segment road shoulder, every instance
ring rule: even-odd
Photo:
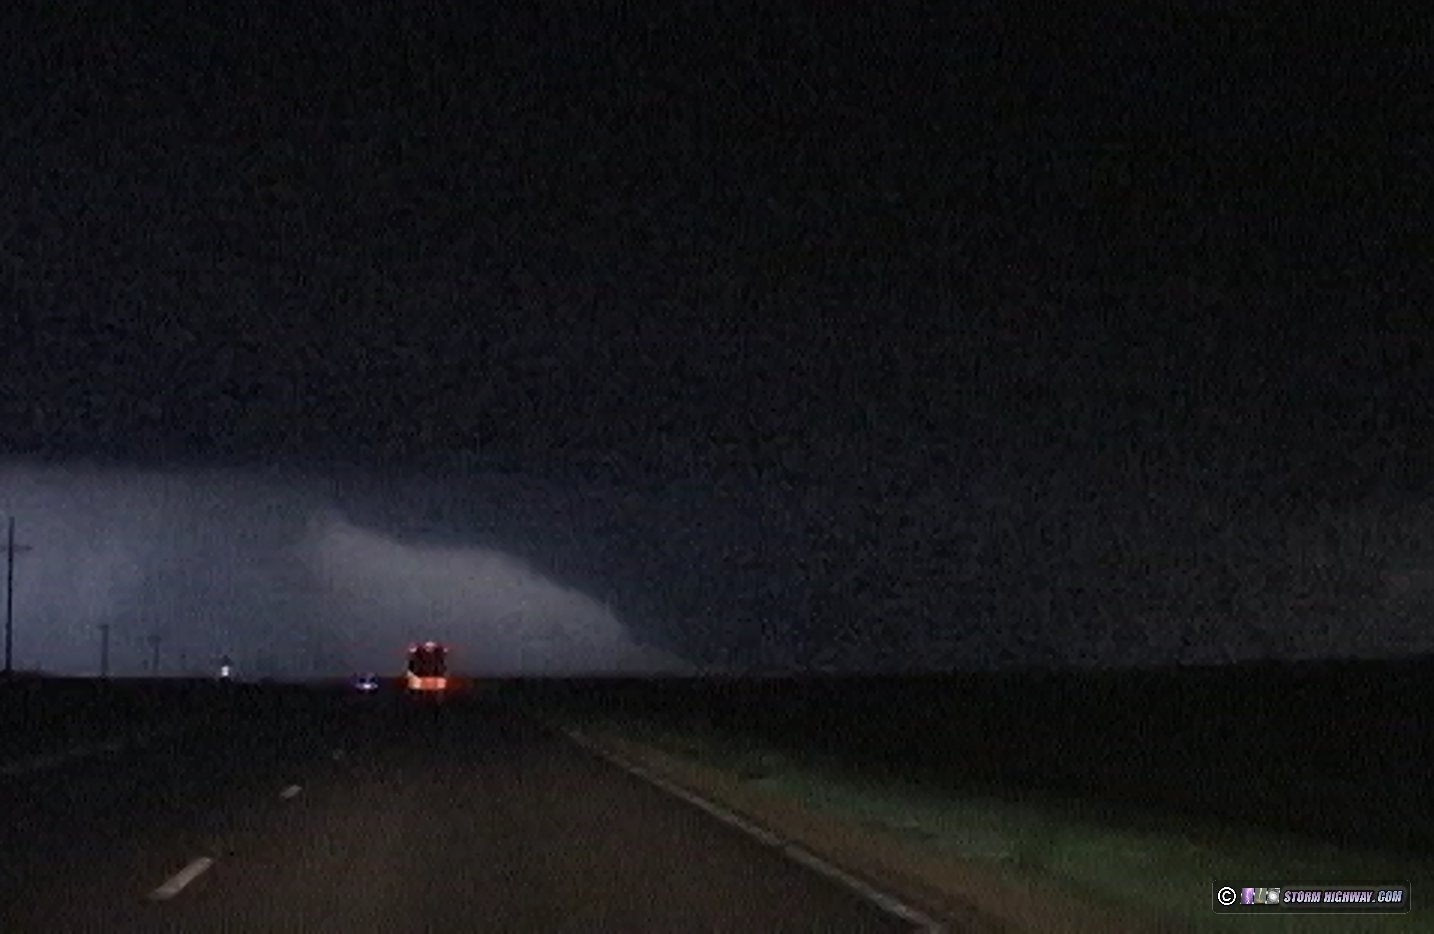
[[[638,766],[687,791],[719,805],[783,839],[794,842],[846,872],[943,920],[955,930],[1026,932],[1148,932],[1180,930],[1175,926],[1089,903],[1056,881],[1024,876],[1007,867],[933,853],[881,827],[843,821],[833,814],[816,811],[790,798],[726,772],[664,751],[608,730],[589,726],[569,732],[584,742]]]

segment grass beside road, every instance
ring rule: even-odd
[[[1299,879],[1315,882],[1407,882],[1415,897],[1434,891],[1434,861],[1342,848],[1298,837],[1146,811],[1130,805],[1120,808],[1056,796],[977,789],[866,772],[828,755],[782,748],[719,731],[666,725],[634,716],[585,716],[573,725],[599,734],[609,732],[724,772],[817,810],[901,836],[914,846],[958,861],[979,861],[1025,877],[1052,879],[1092,904],[1130,909],[1163,918],[1184,929],[1223,931],[1258,925],[1261,931],[1383,931],[1391,928],[1434,930],[1434,920],[1418,910],[1412,916],[1292,915],[1259,918],[1216,916],[1210,909],[1212,880],[1248,878],[1251,885]]]

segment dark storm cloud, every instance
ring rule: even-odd
[[[16,449],[260,461],[275,456],[437,462],[505,457],[530,469],[657,475],[730,468],[791,475],[858,471],[882,430],[939,447],[1024,442],[987,436],[972,423],[1026,419],[1022,373],[1004,373],[1016,345],[1032,367],[1062,367],[1070,327],[1029,306],[1056,300],[1060,316],[1090,319],[1079,339],[1106,372],[1133,371],[1139,392],[1185,385],[1198,418],[1244,425],[1225,437],[1235,456],[1278,461],[1277,446],[1307,448],[1300,483],[1380,457],[1393,464],[1418,411],[1385,420],[1380,448],[1340,465],[1347,434],[1363,431],[1355,397],[1391,355],[1412,373],[1396,303],[1413,270],[1380,268],[1400,246],[1413,165],[1401,155],[1407,108],[1368,106],[1378,86],[1400,88],[1398,49],[1342,51],[1309,25],[1291,34],[1233,11],[1129,20],[1077,16],[1022,21],[980,10],[931,20],[893,11],[741,18],[667,9],[596,24],[523,12],[484,16],[363,11],[336,4],[247,20],[221,13],[135,14],[113,28],[61,16],[18,52],[5,168],[16,195],[4,249],[14,312],[6,428]],[[1104,437],[1109,384],[1068,381],[1060,404]],[[1214,311],[1177,308],[1168,285],[1192,280],[1228,296]],[[1341,345],[1357,346],[1361,373],[1314,373]],[[1152,370],[1151,338],[1177,365],[1173,375]],[[1169,421],[1167,436],[1205,438],[1181,416]],[[1391,318],[1372,343],[1353,321]],[[1313,400],[1328,380],[1352,398]]]
[[[892,8],[737,15],[670,6],[600,21],[521,10],[375,10],[330,3],[248,17],[208,8],[89,17],[58,10],[5,63],[8,107],[0,160],[12,208],[0,221],[4,448],[64,463],[75,456],[149,468],[288,465],[318,473],[505,475],[553,485],[500,503],[451,490],[355,496],[341,510],[365,534],[426,547],[489,548],[530,561],[554,582],[613,604],[632,633],[700,660],[889,663],[1176,655],[1250,645],[1235,620],[1277,617],[1289,537],[1429,486],[1428,254],[1417,249],[1414,53],[1365,23],[1275,22],[1235,10],[1022,19],[997,9],[923,16]],[[1304,645],[1298,613],[1253,642],[1284,652]],[[1331,645],[1377,645],[1377,628]]]

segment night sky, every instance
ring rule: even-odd
[[[1433,95],[1410,24],[1306,11],[1288,21],[1211,3],[1146,15],[1026,16],[998,6],[726,9],[670,4],[603,14],[430,5],[405,11],[338,1],[245,12],[179,4],[145,11],[67,3],[26,18],[0,69],[0,365],[0,438],[12,464],[0,508],[41,529],[35,512],[118,482],[142,503],[162,494],[191,504],[217,489],[241,510],[286,495],[332,524],[293,535],[262,523],[264,542],[343,542],[344,554],[491,548],[611,610],[635,639],[699,664],[894,667],[1423,651],[1434,541],[1430,518],[1430,257],[1422,235]],[[139,535],[95,505],[92,534]],[[70,561],[61,536],[21,561]]]

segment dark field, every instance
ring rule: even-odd
[[[1418,661],[1230,666],[1222,668],[1106,673],[1047,673],[965,676],[550,682],[514,683],[507,688],[535,704],[577,715],[600,712],[825,755],[855,769],[1008,794],[1027,790],[1065,794],[1163,813],[1230,819],[1255,827],[1304,834],[1334,843],[1424,854],[1434,848],[1434,798],[1426,794],[1431,763],[1426,739],[1434,664]]]

